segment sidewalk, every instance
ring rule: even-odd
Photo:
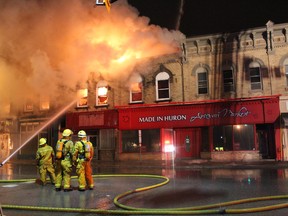
[[[186,159],[187,160],[177,160],[173,161],[171,160],[167,161],[161,160],[163,161],[157,160],[148,160],[142,161],[138,160],[128,161],[109,161],[93,160],[92,162],[94,167],[127,167],[134,168],[141,167],[150,168],[148,167],[155,168],[185,168],[198,169],[202,168],[215,169],[227,168],[228,169],[235,168],[239,169],[266,168],[288,168],[288,161],[263,160],[259,161],[214,161],[198,159],[194,159],[190,160]],[[7,163],[28,165],[35,164],[35,160],[29,159],[10,159]]]

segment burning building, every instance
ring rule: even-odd
[[[108,13],[104,7],[93,7],[93,2],[79,1],[34,1],[15,7],[15,0],[0,2],[2,10],[1,17],[5,22],[0,48],[1,92],[7,92],[2,96],[3,103],[11,104],[10,114],[20,135],[13,142],[13,150],[22,147],[17,156],[32,157],[36,150],[38,137],[47,137],[49,142],[54,146],[61,131],[67,127],[76,132],[82,129],[86,131],[95,148],[95,158],[101,160],[165,160],[171,154],[177,159],[246,160],[260,160],[264,159],[287,160],[286,145],[286,118],[281,118],[285,110],[287,82],[287,23],[279,24],[268,22],[266,26],[233,33],[186,37],[178,31],[171,31],[149,24],[149,18],[140,17],[138,11],[124,0],[113,3],[113,13]],[[27,146],[20,146],[22,142],[37,131],[36,135]],[[22,28],[13,29],[12,24]],[[49,119],[55,120],[48,126]],[[62,16],[63,8],[66,15]],[[14,88],[7,83],[13,83]]]

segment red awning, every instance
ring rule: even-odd
[[[239,99],[212,101],[208,101],[200,103],[182,104],[150,106],[126,107],[118,107],[119,115],[119,129],[123,130],[136,129],[161,128],[192,127],[220,125],[251,124],[274,123],[279,116],[280,112],[279,105],[279,96],[267,97],[243,99]]]

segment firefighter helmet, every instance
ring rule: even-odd
[[[67,137],[72,135],[74,133],[69,129],[65,129],[62,134],[62,136]]]
[[[78,133],[78,137],[86,137],[86,132],[84,130],[80,130]]]
[[[42,138],[39,140],[39,144],[40,146],[46,144],[47,140],[46,138]]]

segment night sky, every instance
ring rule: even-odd
[[[278,0],[271,1],[259,0],[184,0],[184,9],[179,30],[187,36],[201,35],[206,34],[229,32],[237,32],[249,28],[260,27],[264,27],[269,20],[273,21],[276,24],[288,22],[288,1]],[[180,0],[128,0],[129,4],[137,8],[141,16],[145,16],[150,18],[150,22],[173,31],[176,27],[176,22],[179,15],[179,10]]]

